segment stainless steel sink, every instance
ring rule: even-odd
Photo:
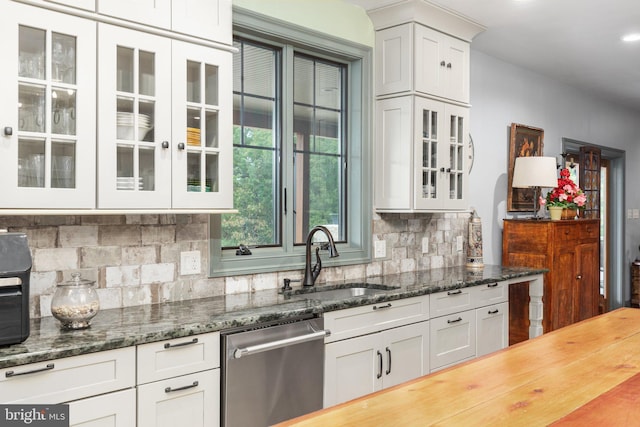
[[[395,286],[360,284],[349,284],[344,287],[316,287],[309,289],[300,289],[293,292],[292,297],[312,299],[345,299],[355,297],[374,295],[400,288]]]

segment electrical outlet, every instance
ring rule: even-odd
[[[201,274],[201,256],[200,251],[186,251],[180,253],[180,274],[184,275]]]
[[[374,258],[382,258],[386,257],[386,241],[384,240],[378,240],[374,242]]]
[[[633,217],[633,213],[632,209],[628,209],[627,212],[627,219],[632,219]]]
[[[457,236],[456,239],[456,250],[459,252],[463,250],[463,237],[461,236]]]
[[[640,217],[640,210],[634,208],[633,211],[633,219],[639,219]]]
[[[423,237],[422,240],[422,252],[423,254],[427,254],[429,251],[429,238],[427,237]]]

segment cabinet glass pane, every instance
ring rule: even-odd
[[[62,141],[58,142],[53,141],[52,144],[52,161],[51,184],[51,188],[75,188],[75,166],[76,162],[75,145],[76,144]]]
[[[45,132],[45,124],[46,120],[45,111],[45,87],[37,85],[19,84],[19,95],[18,110],[19,123],[18,130],[32,132]]]
[[[20,138],[18,141],[18,187],[39,187],[41,188],[45,186],[45,140]]]
[[[134,136],[134,100],[131,98],[117,97],[117,110],[116,119],[117,139],[126,140],[133,140]]]
[[[218,185],[218,169],[219,171],[218,162],[219,156],[214,153],[208,153],[205,157],[205,179],[206,185],[204,191],[209,192],[219,192]]]
[[[117,79],[116,90],[118,91],[132,93],[134,92],[134,49],[118,46],[117,49]]]
[[[72,84],[76,84],[76,37],[54,33],[52,35],[52,51],[51,55],[52,69],[52,81],[61,82]]]
[[[187,102],[194,102],[199,103],[201,98],[200,96],[201,88],[200,63],[192,61],[187,61]]]
[[[187,108],[187,145],[201,147],[201,110],[198,108]]]
[[[201,156],[200,152],[188,152],[187,155],[187,191],[192,192],[201,192]]]
[[[155,151],[153,148],[145,147],[141,147],[139,153],[139,182],[141,183],[139,189],[145,191],[155,191]]]
[[[437,115],[438,113],[432,110],[431,115],[431,138],[435,140],[437,139],[438,135],[438,124]]]
[[[438,154],[437,150],[438,144],[434,140],[431,145],[431,153],[430,157],[431,161],[430,167],[434,169],[437,167],[437,156]]]
[[[463,147],[462,145],[458,145],[457,148],[457,164],[456,168],[458,171],[462,171],[463,169]]]
[[[45,75],[46,32],[44,30],[23,26],[19,26],[19,77],[45,80]]]
[[[213,65],[205,64],[205,103],[209,105],[218,106],[218,67]]]
[[[138,109],[139,113],[137,117],[136,140],[141,141],[154,141],[154,134],[153,130],[155,121],[155,102],[150,100],[140,100],[139,102]]]
[[[206,131],[205,135],[206,147],[214,148],[218,147],[218,111],[206,111]]]
[[[125,187],[124,180],[120,181],[120,178],[134,178],[134,151],[133,147],[129,146],[125,146],[119,145],[117,148],[117,167],[118,189],[128,189],[120,187]],[[123,185],[120,185],[121,181]]]
[[[54,86],[51,93],[51,101],[52,133],[67,135],[76,135],[76,91],[71,89],[55,88]]]
[[[151,52],[139,51],[139,94],[150,96],[155,96],[155,54]]]

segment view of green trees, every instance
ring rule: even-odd
[[[253,246],[280,244],[276,224],[278,211],[276,194],[276,174],[275,161],[277,153],[273,145],[273,137],[270,129],[245,128],[245,145],[234,144],[234,208],[238,210],[239,214],[227,214],[222,216],[222,247],[237,247],[240,243]],[[338,142],[330,138],[316,138],[315,151],[323,154],[303,154],[310,157],[309,164],[309,178],[308,188],[302,189],[309,194],[309,205],[295,215],[309,215],[309,228],[319,224],[325,225],[338,223],[339,218],[341,197],[340,189],[342,179],[340,149]],[[234,142],[239,144],[241,127],[234,126]],[[306,235],[308,229],[295,235]]]

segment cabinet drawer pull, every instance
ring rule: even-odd
[[[193,338],[191,341],[174,344],[169,343],[165,343],[164,346],[165,349],[169,349],[172,348],[185,346],[194,344],[198,343],[198,338]]]
[[[45,366],[45,367],[37,369],[21,372],[7,371],[5,374],[6,378],[8,378],[18,376],[27,375],[54,369],[55,366],[54,363],[50,363]]]
[[[462,290],[458,289],[460,290],[452,291],[447,292],[447,295],[457,295],[462,294]]]
[[[181,387],[176,388],[168,387],[165,388],[165,393],[169,393],[174,392],[181,391],[197,387],[199,385],[198,381],[194,381],[192,384]]]
[[[498,285],[498,283],[494,283],[492,284],[488,284],[487,287],[491,288],[499,286]]]
[[[456,318],[458,319],[451,320],[447,320],[448,325],[449,324],[456,323],[462,321],[462,318],[460,317]]]
[[[380,351],[377,351],[377,355],[379,360],[379,371],[378,369],[377,379],[381,378],[382,377],[383,365],[383,360],[382,355]]]
[[[385,370],[386,375],[389,375],[391,372],[391,351],[389,347],[386,347],[386,351],[388,360],[388,364],[386,372]]]
[[[495,314],[496,314],[500,311],[497,309],[493,310],[489,310],[488,313],[488,314],[492,315]]]
[[[390,303],[387,304],[382,306],[373,306],[373,310],[379,310],[388,308],[392,307],[392,304]]]

